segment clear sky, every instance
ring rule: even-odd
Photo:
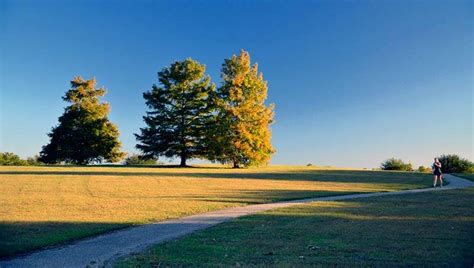
[[[395,157],[412,162],[415,166],[430,164],[434,156],[445,153],[456,153],[473,161],[473,76],[474,16],[473,1],[128,1],[0,1],[0,127],[0,151],[11,151],[25,157],[37,154],[48,141],[47,135],[66,105],[61,99],[74,75],[81,75],[85,78],[96,77],[99,85],[109,89],[105,99],[113,107],[109,118],[119,126],[124,151],[135,152],[134,135],[143,124],[142,117],[146,110],[142,94],[157,82],[157,71],[175,61],[190,57],[205,64],[215,84],[220,84],[219,73],[223,60],[242,49],[248,50],[269,83],[269,102],[276,103],[276,121],[273,127],[273,144],[277,151],[272,160],[272,164],[307,164],[364,167],[375,167],[386,158]]]

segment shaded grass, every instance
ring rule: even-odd
[[[474,174],[472,173],[454,173],[453,175],[463,178],[467,179],[471,181],[474,181]]]
[[[231,222],[225,223],[189,236],[154,247],[146,252],[118,262],[117,267],[184,266],[272,266],[295,267],[320,265],[367,266],[427,266],[472,267],[474,263],[474,205],[472,201],[474,196],[474,187],[461,190],[440,191],[401,196],[391,196],[331,202],[315,202],[308,205],[280,209],[241,218]]]
[[[51,245],[58,245],[64,243],[66,238],[70,240],[83,238],[130,226],[129,224],[119,223],[85,223],[63,222],[0,222],[0,251],[3,256],[11,255],[15,253],[24,252]]]
[[[316,168],[294,167],[276,167],[257,169],[192,168],[188,169],[166,168],[81,167],[0,167],[0,256],[7,256],[61,243],[123,227],[181,217],[229,207],[311,197],[394,190],[425,187],[430,185],[431,176],[417,173],[406,173],[339,170],[321,170]]]

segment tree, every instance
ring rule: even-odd
[[[432,169],[428,167],[423,166],[419,166],[417,170],[419,172],[424,173],[428,173],[432,172]]]
[[[28,162],[22,159],[17,155],[13,153],[9,152],[5,152],[1,153],[0,151],[0,166],[23,166],[28,165]]]
[[[96,88],[96,79],[86,80],[79,76],[71,80],[71,88],[66,93],[63,100],[72,104],[65,108],[63,115],[59,117],[59,125],[53,128],[49,134],[50,140],[49,144],[44,146],[40,154],[40,161],[46,163],[54,163],[63,162],[81,165],[103,161],[116,162],[124,158],[125,154],[120,151],[119,132],[116,126],[108,120],[108,115],[110,111],[110,107],[108,103],[101,103],[100,98],[106,94],[105,88]]]
[[[214,119],[214,127],[210,129],[208,135],[210,143],[208,159],[225,163],[232,163],[236,169],[241,165],[250,166],[267,165],[274,150],[271,144],[271,134],[270,125],[273,120],[273,105],[264,105],[267,97],[267,83],[263,78],[263,74],[259,73],[257,64],[251,65],[250,54],[242,49],[240,55],[233,55],[230,59],[226,59],[222,67],[222,84],[217,93],[217,97],[215,102],[217,109]]]
[[[453,154],[449,154],[451,155],[442,155],[438,157],[439,160],[442,165],[442,171],[445,173],[463,173],[467,172],[472,171],[473,167],[474,167],[474,163],[457,155]]]
[[[205,74],[205,66],[189,58],[183,61],[176,61],[158,73],[159,86],[153,85],[151,91],[145,92],[143,96],[149,109],[143,118],[147,126],[140,129],[141,134],[135,134],[139,143],[136,147],[143,152],[143,156],[149,158],[157,158],[161,156],[180,158],[180,166],[186,166],[187,159],[203,157],[206,155],[206,129],[209,123],[212,110],[212,97],[215,92],[215,86],[211,82],[210,77]]]
[[[381,169],[384,170],[391,170],[406,171],[410,171],[413,169],[411,163],[405,163],[400,159],[399,159],[392,158],[388,159],[381,164]]]

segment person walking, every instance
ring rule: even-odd
[[[433,187],[436,187],[438,178],[439,178],[440,182],[440,187],[443,187],[443,175],[441,169],[442,166],[438,158],[434,158],[434,162],[432,166],[433,174],[434,176]]]

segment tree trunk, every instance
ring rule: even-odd
[[[235,161],[233,163],[233,168],[240,168],[239,163]]]
[[[180,168],[181,167],[186,167],[186,157],[183,153],[181,156]]]

